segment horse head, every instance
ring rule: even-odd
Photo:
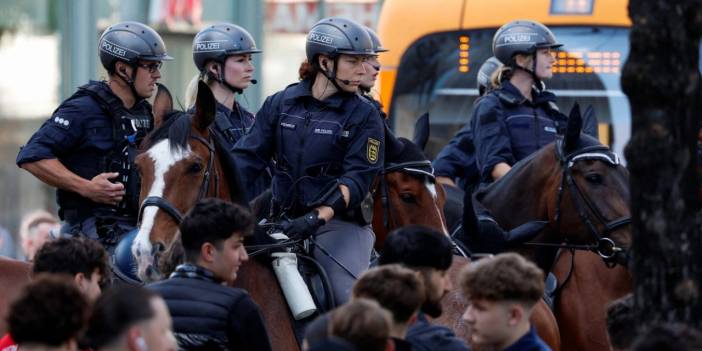
[[[577,103],[570,113],[568,124],[564,135],[527,158],[520,161],[501,179],[479,192],[476,197],[491,213],[504,229],[511,229],[532,221],[548,221],[547,227],[527,244],[517,243],[511,249],[517,249],[536,261],[544,269],[548,269],[558,247],[587,249],[597,252],[606,262],[626,263],[625,249],[631,244],[628,175],[628,171],[621,165],[617,155],[593,137],[581,133],[582,121]]]
[[[376,248],[380,249],[388,232],[396,228],[410,224],[422,225],[436,230],[443,233],[447,233],[443,211],[445,200],[445,194],[442,187],[436,185],[431,163],[426,157],[419,146],[406,138],[396,138],[387,128],[385,138],[386,144],[385,167],[382,175],[377,178],[374,194],[374,206],[373,229],[376,234]]]
[[[228,191],[226,182],[219,182],[219,163],[215,156],[215,146],[209,128],[215,117],[216,100],[207,85],[200,81],[194,113],[190,114],[178,111],[174,111],[161,115],[160,124],[145,140],[142,146],[142,151],[137,157],[135,162],[141,177],[139,224],[139,231],[132,246],[132,252],[137,260],[139,277],[144,281],[152,281],[162,277],[156,265],[160,257],[174,241],[182,216],[202,197],[216,195],[221,189],[225,195]]]

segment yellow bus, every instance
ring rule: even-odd
[[[400,135],[408,136],[413,133],[415,119],[425,112],[429,113],[431,124],[431,137],[426,151],[432,158],[471,117],[473,104],[478,95],[475,76],[481,64],[492,55],[491,48],[493,34],[503,24],[516,19],[529,19],[538,21],[548,26],[564,46],[556,55],[558,60],[553,67],[554,77],[547,82],[547,89],[556,93],[560,110],[568,113],[575,100],[583,106],[593,105],[600,125],[600,140],[621,154],[630,134],[630,110],[628,102],[620,87],[620,73],[629,49],[628,34],[631,23],[628,16],[626,0],[385,0],[379,17],[378,33],[384,46],[391,50],[380,57],[383,67],[380,76],[380,98],[389,116],[394,129]]]

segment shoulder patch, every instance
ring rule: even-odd
[[[57,116],[53,116],[51,119],[51,123],[56,126],[66,130],[69,129],[70,123],[70,121],[64,118]]]
[[[372,138],[368,138],[367,147],[367,160],[372,164],[376,164],[379,158],[380,148],[380,141],[377,140]]]

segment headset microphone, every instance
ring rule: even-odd
[[[257,80],[256,79],[252,79],[249,81],[253,84],[257,84]]]
[[[338,80],[344,84],[347,85],[348,85],[352,82],[350,80],[346,80],[337,78],[337,80]]]

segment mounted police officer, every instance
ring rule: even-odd
[[[284,231],[293,238],[302,239],[313,236],[313,255],[328,272],[337,304],[348,300],[353,283],[358,275],[368,268],[374,237],[367,217],[361,215],[360,204],[370,191],[372,180],[383,168],[384,142],[383,123],[376,108],[357,94],[362,77],[366,74],[366,60],[374,54],[371,38],[361,25],[343,18],[326,18],[315,24],[307,36],[306,51],[308,63],[301,75],[303,79],[268,98],[256,116],[256,121],[250,134],[245,135],[235,146],[234,151],[244,186],[250,186],[265,168],[271,158],[275,159],[275,171],[272,183],[272,213],[276,219],[284,219]]]
[[[204,80],[212,91],[217,101],[217,107],[214,128],[215,133],[224,149],[229,151],[240,138],[250,130],[254,123],[254,115],[241,106],[235,99],[235,94],[242,94],[244,90],[257,82],[253,77],[254,68],[251,54],[261,53],[253,38],[247,30],[239,26],[229,23],[221,23],[204,28],[196,35],[193,41],[193,59],[200,73],[199,77],[195,78],[192,86],[196,87],[198,78]],[[267,171],[250,187],[246,189],[248,198],[251,199],[260,194],[270,187],[271,174]],[[196,96],[196,91],[191,95]]]
[[[16,161],[18,165],[49,185],[56,187],[60,218],[64,221],[61,232],[70,235],[82,234],[99,241],[110,249],[116,242],[120,235],[136,225],[139,193],[139,179],[133,163],[140,141],[153,127],[153,118],[150,104],[144,100],[152,95],[161,76],[159,70],[163,61],[172,59],[167,53],[163,40],[154,30],[143,24],[135,22],[122,22],[109,27],[99,39],[99,54],[101,62],[109,77],[107,81],[90,81],[60,105],[20,151]]]
[[[498,60],[504,64],[493,76],[493,83],[497,88],[478,101],[474,110],[473,125],[477,163],[482,182],[490,182],[498,179],[508,172],[516,162],[528,156],[554,140],[559,129],[565,126],[567,117],[559,112],[555,104],[555,95],[544,90],[543,80],[552,78],[552,66],[555,62],[552,51],[562,46],[548,28],[537,22],[526,20],[518,20],[506,24],[497,31],[493,38],[493,53]]]
[[[432,163],[435,170],[436,178],[437,182],[455,187],[457,186],[453,179],[458,179],[458,184],[463,191],[468,191],[479,183],[479,174],[475,160],[475,150],[473,142],[473,132],[471,123],[467,123],[451,140],[439,153]],[[475,103],[493,88],[490,77],[502,64],[493,55],[481,65],[477,74],[477,87],[479,96]]]
[[[373,46],[373,50],[376,54],[369,57],[366,61],[366,73],[361,81],[359,88],[359,93],[377,108],[381,116],[385,120],[387,115],[383,112],[381,103],[372,96],[372,89],[375,85],[381,66],[379,59],[379,54],[390,50],[384,48],[376,32],[367,27],[364,27],[371,39]]]

